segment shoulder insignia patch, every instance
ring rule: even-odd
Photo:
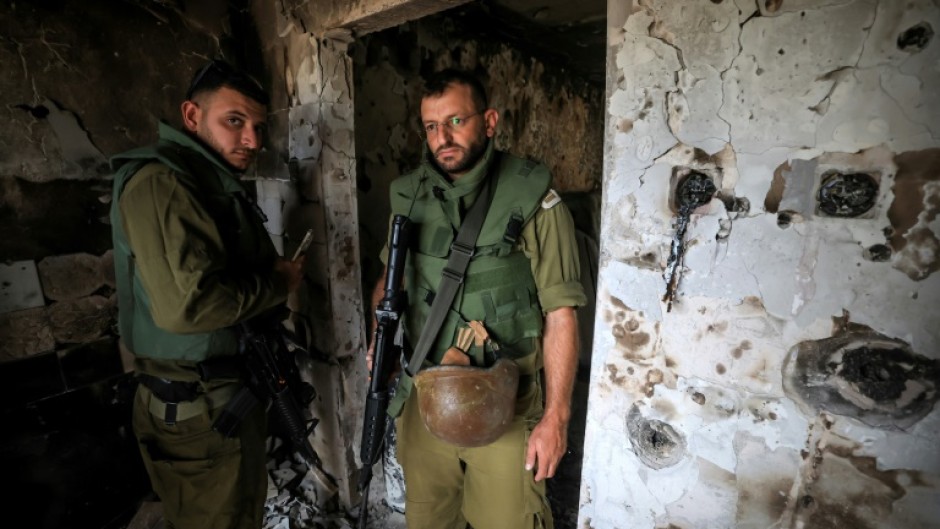
[[[561,202],[561,197],[553,189],[549,189],[549,191],[545,195],[541,203],[541,207],[544,209],[549,209]]]

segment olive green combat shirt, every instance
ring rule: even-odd
[[[287,296],[287,281],[273,269],[266,275],[241,275],[237,278],[227,275],[226,260],[240,258],[235,255],[228,255],[217,224],[189,186],[165,165],[154,163],[144,167],[128,182],[121,196],[119,205],[123,224],[128,241],[136,256],[136,269],[150,299],[152,317],[160,327],[177,334],[208,332],[231,326],[283,302]],[[213,152],[187,135],[161,123],[160,136],[197,152],[220,168],[234,180],[238,178]],[[217,178],[215,175],[193,175],[199,177]]]
[[[562,307],[577,307],[585,305],[587,301],[580,280],[580,266],[573,219],[569,211],[555,191],[549,190],[534,216],[524,227],[517,244],[529,260],[543,314]],[[491,139],[481,163],[456,180],[451,181],[437,170],[431,171],[434,180],[428,184],[449,188],[475,188],[462,198],[463,211],[468,211],[482,189],[482,183],[494,158],[495,150]],[[380,255],[382,263],[387,265],[388,248],[387,242]],[[434,165],[427,158],[424,163]]]

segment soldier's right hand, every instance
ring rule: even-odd
[[[306,255],[302,255],[294,260],[289,260],[279,257],[275,263],[275,271],[281,274],[286,280],[289,292],[295,292],[300,286],[303,279],[303,271],[306,259]]]

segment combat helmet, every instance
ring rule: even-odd
[[[512,422],[515,411],[515,403],[519,380],[519,367],[511,360],[499,357],[491,367],[477,367],[461,365],[443,365],[426,368],[417,373],[414,380],[418,393],[419,412],[429,432],[441,440],[460,447],[480,447],[492,443],[506,432]]]

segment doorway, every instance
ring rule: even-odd
[[[569,430],[568,451],[548,488],[557,528],[576,527],[593,326],[604,140],[606,1],[594,1],[594,15],[564,11],[567,2],[555,2],[556,12],[544,2],[476,2],[361,37],[351,45],[355,84],[355,134],[358,202],[363,291],[368,298],[383,267],[378,256],[387,236],[389,184],[419,165],[424,140],[419,133],[419,105],[424,76],[447,67],[469,70],[479,77],[487,90],[491,105],[501,113],[495,141],[498,149],[543,162],[553,172],[553,188],[560,193],[575,220],[581,264],[581,277],[589,303],[578,311],[581,348]],[[388,482],[388,502],[392,509],[403,509],[403,501],[396,478]]]

